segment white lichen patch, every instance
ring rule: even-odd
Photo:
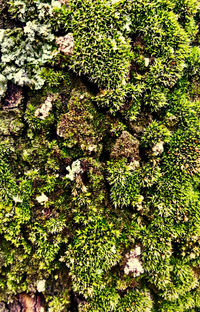
[[[140,167],[140,162],[139,161],[134,159],[129,166],[129,167],[131,170],[135,170],[135,169]]]
[[[1,74],[0,75],[0,97],[4,95],[7,89],[7,81],[6,77]]]
[[[62,4],[67,5],[69,2],[69,0],[57,0]]]
[[[135,250],[134,251],[136,255],[137,256],[141,255],[141,247],[140,246],[136,246]]]
[[[17,196],[13,196],[13,201],[16,203],[22,203],[23,201],[18,195]]]
[[[88,148],[88,151],[92,152],[95,151],[96,153],[98,146],[93,144],[94,145],[90,145]]]
[[[42,106],[37,109],[36,109],[35,113],[35,117],[37,117],[43,120],[44,120],[48,117],[53,105],[52,102],[53,104],[54,97],[51,95],[47,97],[45,101],[42,105]]]
[[[54,8],[61,8],[61,1],[57,1],[53,0],[51,2],[51,6]]]
[[[126,255],[127,260],[124,268],[124,272],[127,276],[129,273],[133,273],[134,277],[136,277],[144,273],[144,270],[140,261],[138,257],[139,257],[141,253],[141,249],[140,246],[136,246],[136,248]]]
[[[121,2],[121,0],[111,0],[107,2],[107,5],[111,5],[116,4]]]
[[[145,63],[145,67],[148,67],[150,62],[150,59],[148,58],[144,58]]]
[[[36,199],[40,204],[44,204],[47,200],[48,202],[48,197],[43,193],[41,195],[36,197]]]
[[[40,292],[44,292],[45,290],[46,280],[39,280],[37,283],[37,291]]]
[[[70,168],[70,166],[66,167],[66,169],[69,173],[66,176],[66,178],[71,180],[72,182],[75,179],[76,175],[82,172],[81,165],[81,164],[80,160],[77,160],[73,162],[71,166]]]
[[[163,153],[164,149],[164,143],[165,142],[161,141],[159,142],[155,145],[154,145],[152,149],[154,156],[156,156]]]
[[[0,42],[3,40],[5,32],[5,29],[0,29]]]
[[[57,37],[56,42],[57,46],[58,44],[59,50],[59,51],[64,53],[65,55],[70,56],[73,54],[74,46],[74,38],[72,33],[68,33],[67,35],[61,37]]]

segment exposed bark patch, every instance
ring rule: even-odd
[[[111,152],[111,158],[124,158],[122,157],[128,158],[131,160],[138,160],[140,159],[139,154],[139,141],[128,132],[127,131],[123,131],[120,137],[117,139],[115,144]]]
[[[16,108],[21,104],[23,97],[22,87],[16,85],[11,82],[8,82],[8,86],[5,97],[3,101],[3,109],[9,109]]]
[[[5,307],[7,306],[3,303],[0,303],[0,312],[45,312],[45,301],[43,296],[38,294],[34,295],[23,294],[19,294],[16,299],[12,303],[8,305],[8,308]]]

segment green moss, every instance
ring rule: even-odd
[[[0,135],[6,136],[13,135],[17,135],[17,136],[21,135],[24,127],[24,125],[22,121],[22,116],[21,112],[17,109],[13,109],[15,110],[7,111],[1,111],[0,116],[1,120],[0,125]]]
[[[119,307],[119,311],[126,311],[137,312],[135,311],[147,312],[152,309],[152,301],[151,296],[148,290],[147,289],[141,290],[137,289],[135,290],[129,291],[121,301]]]
[[[171,134],[169,130],[161,122],[153,121],[145,131],[143,137],[141,138],[142,144],[143,146],[147,147],[152,146],[158,143],[159,141],[168,142],[170,141],[170,138]]]
[[[0,269],[0,300],[6,302],[13,300],[15,295],[26,293],[32,295],[42,291],[48,312],[77,311],[152,312],[197,312],[200,305],[199,285],[200,225],[199,194],[200,135],[199,42],[199,2],[195,0],[158,0],[148,1],[112,0],[44,1],[11,0],[5,4],[0,0],[0,120],[0,220],[1,224]],[[139,255],[132,256],[138,247]]]
[[[73,241],[69,245],[64,257],[63,256],[60,260],[65,262],[69,268],[73,283],[73,289],[86,297],[90,296],[94,296],[94,289],[101,291],[104,288],[103,275],[114,265],[120,260],[119,246],[117,244],[118,231],[113,228],[113,224],[109,224],[105,219],[98,219],[92,222],[87,222],[87,226],[79,229],[76,232]]]
[[[111,188],[110,193],[112,203],[115,207],[134,206],[136,202],[140,202],[141,198],[140,194],[139,175],[139,170],[135,167],[134,163],[132,164],[126,164],[126,160],[124,159],[117,162],[109,162],[107,170],[108,170],[108,178],[107,178]]]
[[[83,307],[80,307],[79,311],[81,312],[85,312],[89,311],[93,312],[97,311],[99,312],[108,311],[108,309],[111,311],[116,311],[120,297],[116,290],[114,289],[104,288],[106,289],[101,290],[101,292],[96,291],[93,298],[87,306],[87,304],[83,304]]]
[[[89,1],[71,1],[72,19],[72,27],[74,31],[75,43],[75,48],[72,60],[71,68],[79,74],[84,74],[89,76],[93,81],[98,83],[98,86],[112,88],[113,86],[125,84],[130,64],[130,41],[124,35],[125,31],[125,23],[129,23],[129,18],[115,6],[110,5],[108,1],[96,1],[92,3]],[[115,61],[111,63],[110,58],[114,59]],[[87,35],[91,32],[91,36]]]

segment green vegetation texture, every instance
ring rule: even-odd
[[[200,75],[200,5],[198,0],[62,0],[58,1],[38,0],[0,0],[0,264],[0,302],[9,303],[20,294],[40,294],[45,300],[45,312],[196,312],[200,311]]]

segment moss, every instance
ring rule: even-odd
[[[74,89],[71,95],[70,100],[68,103],[68,108],[69,112],[61,116],[61,119],[58,125],[57,132],[59,136],[64,138],[66,146],[70,148],[74,146],[78,145],[81,150],[87,155],[95,154],[100,155],[102,148],[101,141],[103,136],[102,133],[104,129],[103,126],[103,119],[101,115],[97,113],[94,106],[91,102],[91,96],[86,92],[80,90]]]
[[[95,311],[107,311],[109,308],[111,312],[112,311],[116,311],[120,297],[118,293],[113,289],[106,288],[102,290],[101,293],[97,292],[95,293],[94,297],[90,302],[89,304],[83,304],[81,308],[81,305],[79,310],[80,312]]]
[[[127,131],[123,131],[119,138],[116,141],[111,151],[111,158],[117,159],[121,158],[125,158],[125,157],[130,160],[136,160],[138,161],[140,159],[139,154],[139,141],[128,133]]]
[[[71,1],[72,19],[72,27],[77,32],[74,32],[75,42],[75,49],[72,58],[72,63],[71,68],[80,74],[82,73],[90,76],[93,81],[98,83],[99,86],[106,86],[109,88],[116,85],[125,84],[130,64],[130,42],[124,35],[125,30],[120,30],[120,25],[123,29],[123,22],[125,22],[127,17],[119,11],[117,7],[110,5],[105,1],[95,1],[92,5],[90,1]],[[88,32],[95,33],[95,35],[88,38],[87,34]],[[111,57],[116,60],[111,65],[110,60]],[[88,21],[87,25],[85,21],[86,17]]]
[[[148,312],[152,307],[152,300],[150,294],[147,289],[141,290],[136,290],[138,289],[130,291],[123,299],[122,298],[121,304],[119,307],[119,311],[141,311]]]
[[[8,111],[1,111],[1,115],[0,116],[1,120],[0,129],[0,134],[4,136],[14,135],[18,135],[18,136],[23,133],[22,132],[24,127],[23,121],[22,123],[21,113],[19,110],[15,109],[16,110]]]
[[[134,206],[135,202],[140,201],[140,193],[139,177],[138,161],[126,165],[126,161],[123,157],[123,159],[116,162],[109,162],[107,170],[108,170],[108,181],[111,187],[110,194],[112,202],[116,208],[118,206],[120,207],[127,206],[131,205]]]
[[[199,2],[195,0],[172,0],[134,1],[126,0],[30,1],[26,0],[14,1],[10,0],[7,4],[0,1],[0,100],[0,220],[1,224],[0,269],[0,297],[2,309],[18,309],[21,298],[37,297],[39,292],[46,302],[45,309],[51,312],[70,311],[74,309],[80,311],[189,312],[198,311],[200,305],[199,284],[200,247],[199,178],[199,133],[200,97],[199,82]],[[138,247],[141,254],[133,256]]]
[[[70,276],[72,277],[73,285],[73,289],[87,298],[94,296],[95,289],[99,291],[104,288],[103,275],[114,265],[119,261],[120,257],[119,248],[117,245],[117,231],[113,229],[113,225],[108,223],[104,218],[91,222],[87,222],[87,226],[77,230],[73,240],[71,244],[69,244],[68,249],[65,256],[61,258],[61,261],[65,261],[70,270]]]

